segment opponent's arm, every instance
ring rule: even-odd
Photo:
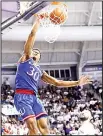
[[[30,34],[29,35],[27,40],[24,46],[24,53],[27,57],[28,55],[28,59],[30,57],[33,46],[36,38],[36,33],[39,27],[40,23],[39,19],[37,17],[36,21],[33,26]]]
[[[86,84],[91,83],[89,77],[85,76],[81,77],[80,80],[76,81],[66,81],[58,80],[55,78],[50,76],[45,72],[44,71],[42,78],[43,81],[47,83],[51,84],[55,86],[62,87],[71,87],[75,86],[82,85]]]

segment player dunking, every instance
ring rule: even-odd
[[[69,87],[81,85],[90,83],[90,81],[89,77],[81,77],[80,80],[76,81],[66,81],[58,80],[50,76],[45,72],[41,70],[39,65],[38,64],[39,61],[41,56],[40,51],[37,49],[33,49],[34,41],[35,43],[36,33],[39,27],[40,23],[39,19],[37,17],[36,22],[34,25],[24,46],[24,52],[18,63],[16,77],[15,81],[16,85],[16,89],[14,98],[14,102],[16,107],[18,111],[22,113],[21,115],[23,119],[26,123],[29,130],[29,135],[38,135],[38,128],[42,135],[48,135],[50,134],[49,129],[47,123],[47,114],[42,104],[38,98],[37,99],[38,89],[38,83],[41,78],[44,82],[51,84],[55,86]]]

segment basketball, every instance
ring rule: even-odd
[[[50,14],[50,19],[53,24],[60,24],[64,23],[67,17],[67,16],[63,9],[57,8],[53,10]]]

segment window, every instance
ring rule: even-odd
[[[50,75],[54,77],[54,71],[52,70],[50,70]]]
[[[77,80],[77,73],[76,66],[71,66],[70,68],[71,70],[71,74],[72,80]]]
[[[48,70],[45,70],[46,73],[49,74]]]
[[[55,77],[58,78],[59,78],[59,70],[55,70]]]
[[[60,70],[61,76],[61,78],[64,78],[65,77],[64,70]]]
[[[65,70],[65,73],[66,77],[70,77],[70,75],[69,70]]]

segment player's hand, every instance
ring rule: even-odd
[[[41,14],[37,14],[33,15],[35,16],[39,19],[41,19],[48,18],[48,14],[46,13],[42,13]]]
[[[82,76],[79,80],[79,86],[82,86],[86,84],[92,84],[92,82],[89,76]]]
[[[34,15],[36,18],[36,23],[37,21],[40,25],[40,19],[37,14],[34,14]],[[35,20],[34,23],[35,25]]]

